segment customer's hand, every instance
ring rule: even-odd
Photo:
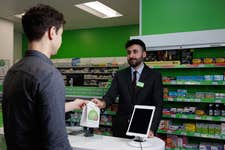
[[[81,99],[75,99],[74,101],[65,103],[65,112],[71,111],[75,109],[81,109],[90,101]]]
[[[154,133],[151,131],[149,131],[148,136],[148,138],[150,138],[154,137]]]
[[[95,99],[90,100],[98,106],[96,107],[100,107],[98,108],[102,109],[106,107],[106,105],[105,101],[102,101],[98,99],[94,98]]]

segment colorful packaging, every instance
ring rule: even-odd
[[[196,125],[193,123],[184,123],[185,132],[186,131],[195,132],[196,130]]]
[[[199,146],[199,150],[211,150],[211,144],[210,143],[202,142],[201,142]]]
[[[100,114],[100,110],[93,102],[89,102],[86,106],[83,107],[81,118],[80,125],[83,126],[93,128],[98,128],[99,126]]]
[[[214,125],[214,130],[215,134],[221,134],[221,125],[217,124]]]
[[[214,128],[215,130],[214,124],[209,124],[208,126],[208,130],[209,134],[215,134]]]
[[[225,123],[221,123],[221,134],[225,134]]]

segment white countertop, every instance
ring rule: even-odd
[[[80,134],[75,136],[73,135],[69,135],[68,137],[71,145],[73,149],[78,150],[141,150],[141,148],[138,148],[132,147],[127,143],[132,140],[130,139],[120,138],[108,136],[99,135],[95,135],[91,137],[84,137],[83,134]],[[156,137],[152,138],[148,138],[149,142],[151,142],[151,146],[149,147],[143,148],[143,150],[163,150],[165,149],[165,145],[164,141]],[[3,128],[0,128],[0,136],[1,134],[3,135],[4,133]]]
[[[138,148],[132,147],[127,143],[132,140],[130,139],[120,138],[107,136],[97,135],[92,136],[94,137],[84,137],[83,134],[78,134],[80,135],[73,136],[69,136],[69,139],[71,146],[77,150],[139,150],[142,148]],[[149,147],[143,148],[143,150],[164,150],[165,148],[165,142],[160,139],[156,137],[152,138],[148,138],[149,142],[151,142],[152,145]]]

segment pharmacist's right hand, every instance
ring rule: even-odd
[[[106,107],[106,105],[105,101],[102,101],[98,99],[94,98],[95,99],[90,100],[98,106],[96,107],[100,107],[98,108],[102,109]]]

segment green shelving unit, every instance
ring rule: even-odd
[[[167,134],[180,135],[192,137],[196,137],[205,138],[219,140],[225,140],[225,134],[214,134],[216,135],[212,134],[206,134],[195,132],[188,132],[181,130],[172,131],[168,130],[161,130],[159,128],[157,132],[163,134]]]
[[[208,93],[206,92],[215,93],[225,93],[225,80],[191,80],[180,80],[176,77],[181,76],[203,76],[224,75],[225,71],[225,63],[219,63],[217,64],[192,64],[170,65],[154,65],[152,66],[149,64],[150,67],[160,72],[161,72],[162,76],[168,77],[168,82],[166,78],[164,80],[163,85],[168,91],[173,92],[177,92],[179,88],[179,90],[186,90],[187,92],[186,96],[181,96],[169,97],[164,97],[164,108],[168,108],[169,111],[172,107],[173,108],[196,107],[204,110],[207,114],[207,108],[209,104],[225,104],[225,97],[217,98],[216,96],[212,98],[202,97],[200,98],[196,96],[196,93]],[[216,116],[202,115],[178,113],[170,114],[163,114],[162,120],[168,120],[173,125],[181,125],[184,123],[189,123],[193,124],[197,123],[208,124],[218,124],[225,123],[225,116]],[[157,133],[164,137],[168,135],[175,135],[181,138],[181,136],[186,136],[189,141],[195,144],[200,144],[201,142],[220,143],[224,143],[225,138],[225,134],[206,134],[195,132],[187,132],[181,129],[174,131],[166,130],[162,130],[158,129]],[[213,58],[225,57],[225,55],[222,56],[221,53],[223,53],[225,48],[217,49],[222,52],[216,52],[210,49],[206,49],[208,53],[204,56],[205,49],[195,49],[193,54],[193,58],[201,58],[210,57],[212,53]],[[174,148],[165,148],[171,150],[187,150],[187,148],[181,147]]]
[[[196,150],[198,149],[185,148],[179,147],[175,147],[177,148],[166,148],[166,150]]]
[[[181,81],[169,82],[163,82],[164,85],[209,85],[214,86],[225,85],[225,81],[185,81],[179,80]]]
[[[225,63],[219,63],[215,64],[189,64],[173,65],[152,65],[154,66],[148,65],[148,66],[152,68],[159,69],[175,69],[182,68],[180,69],[185,68],[183,69],[188,68],[186,69],[193,68],[191,69],[197,68],[195,69],[204,68],[223,68],[225,67]]]
[[[194,98],[164,98],[164,101],[167,102],[184,102],[199,103],[225,103],[225,99],[221,99],[207,98],[200,98],[202,99]]]
[[[225,117],[219,116],[213,116],[203,115],[201,116],[193,114],[182,114],[176,113],[178,114],[172,114],[166,115],[168,114],[163,114],[164,119],[165,118],[169,118],[184,119],[196,120],[209,121],[224,122],[225,122]]]
[[[66,90],[66,97],[76,97],[91,98],[102,98],[102,97],[107,90],[107,88],[96,87],[92,87],[76,86],[67,86],[65,90]]]

